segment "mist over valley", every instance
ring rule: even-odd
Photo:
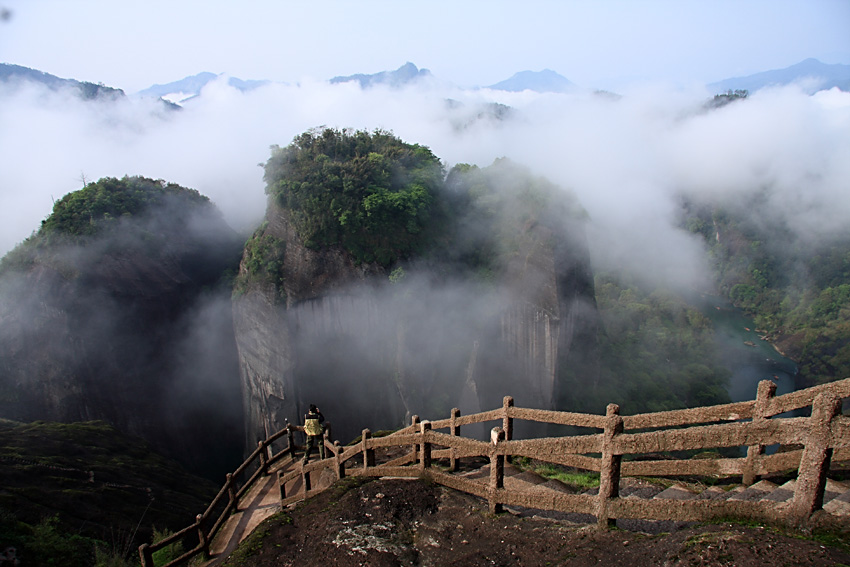
[[[268,229],[248,237],[266,216],[263,226],[276,223],[274,203],[268,202],[260,162],[267,160],[269,149],[317,126],[365,131],[385,128],[400,140],[430,148],[446,175],[460,164],[473,164],[495,181],[499,169],[520,167],[523,179],[543,178],[572,200],[581,220],[567,213],[549,223],[577,231],[583,244],[567,257],[580,258],[589,279],[582,285],[590,312],[598,309],[592,274],[604,278],[604,308],[630,309],[639,304],[668,313],[654,322],[663,326],[694,309],[672,298],[695,292],[728,294],[736,284],[750,284],[746,266],[730,279],[718,274],[716,249],[722,232],[711,211],[734,216],[740,206],[753,230],[778,225],[793,242],[797,257],[829,249],[840,256],[846,239],[836,235],[850,212],[846,191],[850,95],[835,88],[810,94],[798,83],[764,89],[712,105],[709,92],[640,88],[614,96],[573,86],[565,92],[542,92],[516,87],[520,79],[552,80],[553,72],[517,74],[507,88],[463,89],[449,85],[409,63],[396,71],[291,85],[202,74],[179,83],[155,86],[137,96],[92,101],[68,88],[53,88],[32,80],[3,82],[4,114],[19,135],[1,138],[16,167],[3,170],[4,186],[27,186],[27,192],[3,192],[8,207],[22,211],[5,230],[25,234],[28,210],[46,210],[36,205],[80,184],[104,176],[119,178],[134,172],[201,190],[222,210],[225,220],[252,243]],[[455,210],[457,224],[469,233],[445,248],[446,265],[419,283],[421,270],[434,271],[434,260],[405,267],[418,300],[431,312],[453,313],[450,325],[432,334],[445,337],[446,328],[464,337],[463,325],[486,326],[478,318],[496,317],[492,306],[512,303],[496,290],[486,292],[452,287],[458,261],[467,263],[504,243],[507,232],[528,230],[521,219],[504,217],[505,226],[480,227],[481,217]],[[631,391],[635,411],[649,410],[645,385],[629,388],[613,377],[626,359],[654,366],[672,345],[625,354],[655,314],[628,330],[612,322],[601,327],[603,346],[616,344],[620,354],[589,355],[596,369],[579,378],[574,368],[568,389],[553,365],[546,394],[537,395],[535,403],[556,407],[616,401],[629,407],[621,392]],[[289,294],[286,306],[319,301],[325,286],[349,296],[377,294],[367,301],[380,311],[391,302],[384,290],[356,291],[362,280],[388,281],[389,273],[416,257],[412,249],[374,270],[375,257],[357,258],[358,278],[334,277],[316,265],[307,295]],[[715,397],[677,395],[661,406],[693,405],[697,399],[722,401],[723,367],[700,338],[689,360],[702,366],[688,369]],[[288,400],[284,414],[261,401],[267,427],[280,427],[284,419],[296,420],[305,398],[336,390],[305,378],[310,394],[294,395],[302,386],[291,386],[276,396]],[[430,370],[417,389],[469,382],[471,346],[452,369]],[[376,335],[353,350],[370,353],[380,368],[397,366],[397,353],[375,354],[374,345],[396,341],[392,314]],[[426,412],[405,402],[394,402],[384,427],[401,424],[405,415]],[[152,95],[197,90],[174,111]],[[28,167],[36,153],[29,141],[57,159],[50,169]],[[299,347],[321,359],[327,337],[312,337]],[[308,376],[342,372],[299,362]],[[426,368],[445,349],[419,349]],[[798,304],[807,291],[802,275],[794,285]],[[686,372],[680,367],[665,372],[664,383]],[[432,231],[458,235],[444,220]],[[307,244],[306,249],[335,245],[335,239]],[[557,391],[578,392],[572,400],[558,399]],[[363,377],[377,375],[364,360],[361,365]],[[699,222],[691,218],[694,204],[703,208]],[[276,237],[288,243],[294,237],[282,229]],[[779,334],[788,326],[776,321],[770,331]],[[480,316],[461,317],[461,304]],[[624,300],[625,293],[637,293],[637,305]],[[843,283],[817,282],[816,291]],[[792,260],[788,270],[811,270]],[[483,394],[496,401],[508,391]],[[490,165],[507,157],[514,166]],[[245,402],[246,413],[257,412],[256,404]],[[492,360],[500,346],[478,360]],[[522,191],[522,179],[506,191]],[[355,321],[343,335],[357,334]],[[770,235],[747,238],[774,242]],[[436,292],[433,280],[446,280]],[[392,379],[380,391],[393,390]],[[399,227],[387,230],[399,238]],[[332,394],[324,404],[334,406]]]

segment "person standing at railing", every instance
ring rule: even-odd
[[[324,435],[324,417],[320,410],[314,405],[310,403],[309,412],[305,414],[304,427],[305,433],[307,437],[305,453],[302,461],[305,465],[309,460],[310,454],[314,446],[317,446],[319,455],[322,460],[325,459],[325,451],[323,435]]]

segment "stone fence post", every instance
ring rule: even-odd
[[[283,501],[286,497],[286,488],[285,484],[281,481],[283,474],[280,470],[277,473],[277,482],[279,490],[280,500]]]
[[[503,412],[504,412],[502,428],[505,440],[513,440],[513,418],[509,417],[508,414],[509,408],[514,407],[514,399],[510,396],[505,396],[503,399]]]
[[[431,431],[432,425],[430,421],[425,421],[420,423],[420,429],[422,436],[420,459],[420,468],[422,471],[431,467],[432,455],[432,444],[426,441],[426,434]]]
[[[267,474],[268,462],[269,464],[268,446],[262,441],[258,441],[259,457],[260,467],[263,475]]]
[[[294,433],[293,429],[290,425],[286,425],[286,431],[287,439],[290,456],[291,461],[294,461],[296,457],[295,452]]]
[[[362,432],[362,438],[361,442],[362,446],[363,462],[363,466],[364,472],[367,468],[375,466],[375,450],[367,447],[367,442],[371,437],[371,431],[365,428]]]
[[[345,468],[345,464],[342,460],[342,454],[344,450],[339,441],[334,441],[333,453],[334,453],[336,475],[338,480],[346,477]]]
[[[411,425],[414,433],[421,431],[420,422],[420,417],[417,415],[413,415],[411,418]],[[420,458],[418,453],[419,447],[417,443],[412,444],[412,459],[414,463],[418,462]]]
[[[139,548],[140,559],[142,567],[154,567],[155,565],[153,559],[152,552],[148,543],[143,543]]]
[[[460,427],[457,423],[457,421],[460,416],[460,410],[457,408],[452,408],[450,416],[450,421],[449,434],[452,436],[460,436]],[[450,472],[457,472],[459,467],[458,460],[456,456],[456,449],[452,447],[450,450]]]
[[[802,454],[796,482],[794,496],[791,504],[789,518],[793,524],[802,525],[816,511],[822,508],[826,481],[826,475],[829,469],[833,451],[830,447],[831,436],[830,425],[834,417],[841,413],[842,401],[832,393],[825,392],[818,395],[813,402],[807,439]]]
[[[600,481],[597,504],[597,524],[600,529],[605,529],[616,526],[616,519],[609,518],[609,500],[619,496],[619,485],[622,455],[614,454],[613,449],[615,437],[623,432],[623,418],[619,415],[620,409],[617,404],[609,404],[606,409],[606,421],[603,436]]]
[[[311,479],[311,475],[310,471],[305,471],[304,468],[305,464],[302,460],[301,465],[301,473],[305,494],[310,492],[312,489]]]
[[[777,386],[772,380],[763,380],[759,382],[757,390],[757,396],[754,407],[752,422],[757,423],[764,421],[766,418],[767,409],[771,399],[775,397]],[[765,451],[765,445],[748,446],[747,454],[743,469],[742,482],[745,486],[750,486],[759,479],[756,473],[761,457]]]
[[[236,496],[237,492],[235,486],[234,478],[232,473],[226,473],[226,482],[229,499],[229,508],[235,509],[237,505],[237,498]]]
[[[202,552],[204,558],[209,557],[209,541],[207,535],[204,530],[202,526],[203,515],[199,513],[196,517],[196,525],[199,542]]]
[[[490,514],[498,514],[504,512],[503,505],[496,500],[499,491],[504,488],[504,472],[505,456],[501,454],[496,454],[499,443],[505,440],[505,431],[498,427],[494,427],[491,431],[491,441],[493,445],[490,450],[490,473],[488,491],[488,501]]]

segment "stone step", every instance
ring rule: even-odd
[[[679,483],[675,483],[653,497],[656,499],[687,500],[694,499],[697,493],[684,485]]]
[[[726,490],[719,486],[711,486],[698,494],[695,498],[697,500],[724,500],[729,497]]]
[[[626,477],[621,480],[619,488],[619,495],[623,498],[638,498],[649,499],[654,497],[665,489],[662,486],[639,478]]]
[[[789,501],[793,498],[796,482],[797,481],[792,479],[774,489],[771,493],[764,496],[761,500],[775,502],[785,502]]]
[[[824,504],[825,504],[839,497],[848,492],[850,489],[846,483],[829,479],[827,479],[824,496]]]
[[[823,509],[828,513],[840,516],[850,516],[850,490],[847,490],[840,495],[832,499],[828,502],[824,504]]]
[[[762,480],[745,489],[730,496],[729,496],[728,500],[733,501],[759,501],[779,487],[777,484],[766,480]]]

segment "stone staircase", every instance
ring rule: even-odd
[[[619,487],[619,497],[624,498],[683,500],[722,500],[788,502],[793,498],[796,480],[792,479],[780,484],[766,480],[762,480],[748,487],[741,485],[707,486],[696,483],[651,481],[640,478],[626,477],[621,479]],[[531,491],[556,491],[564,493],[596,495],[599,489],[577,490],[555,479],[547,479],[531,471],[523,471],[506,463],[504,484],[507,489]],[[850,525],[850,481],[840,481],[828,479],[825,488],[823,511],[845,519]],[[695,522],[678,522],[659,520],[645,520],[617,519],[617,526],[622,529],[653,534],[669,531],[691,525]],[[576,524],[594,524],[596,520],[593,515],[524,509],[517,507],[505,506],[506,510],[514,515],[544,517]],[[488,464],[462,474],[465,478],[479,480],[486,483],[490,473]]]

